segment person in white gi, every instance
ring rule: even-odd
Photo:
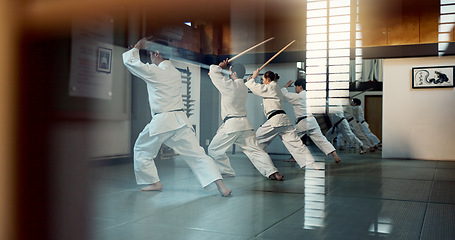
[[[230,79],[226,78],[222,73],[222,69],[226,68],[228,64],[228,58],[218,65],[211,65],[209,75],[214,85],[221,92],[221,115],[223,122],[210,144],[208,148],[208,154],[214,158],[220,171],[223,176],[235,176],[235,172],[231,166],[226,150],[234,144],[240,147],[256,168],[263,176],[268,177],[273,180],[282,180],[283,177],[279,174],[270,157],[258,144],[254,129],[247,117],[246,103],[249,89],[245,86],[243,78],[245,74],[245,69],[243,65],[239,64],[234,64],[229,70]]]
[[[336,163],[339,163],[341,160],[337,154],[334,147],[327,139],[322,133],[318,124],[315,117],[308,110],[306,102],[306,97],[305,82],[303,79],[299,79],[294,82],[291,80],[286,83],[282,89],[281,89],[285,100],[293,105],[296,122],[295,128],[297,129],[297,135],[301,138],[306,135],[308,135],[318,148],[327,155],[332,154],[334,158]],[[287,91],[287,87],[292,87],[293,82],[295,86],[295,93]]]
[[[314,159],[307,147],[306,147],[298,136],[295,128],[290,121],[284,110],[282,102],[284,98],[279,85],[275,82],[278,80],[279,76],[271,71],[265,73],[262,78],[263,84],[256,83],[255,79],[258,75],[259,69],[257,69],[245,84],[254,94],[263,98],[264,113],[268,120],[257,129],[256,134],[260,146],[265,150],[266,148],[276,136],[280,137],[283,143],[300,167],[303,168],[307,165],[314,163]]]
[[[362,108],[361,105],[361,100],[357,98],[353,98],[350,102],[353,110],[353,116],[356,120],[361,126],[364,132],[368,138],[372,141],[375,148],[381,147],[381,142],[377,137],[375,134],[373,134],[369,128],[369,124],[365,121],[364,117],[364,113]]]
[[[359,146],[360,150],[360,154],[366,153],[366,150],[364,149],[362,141],[360,141],[352,131],[350,126],[347,120],[344,115],[344,112],[341,106],[337,106],[330,109],[330,118],[332,122],[333,126],[327,131],[325,136],[329,142],[333,144],[333,141],[340,133],[346,140],[352,147]],[[340,141],[340,139],[337,140]]]
[[[161,190],[162,187],[154,160],[158,153],[160,148],[163,143],[172,148],[176,153],[181,155],[192,170],[203,187],[215,182],[222,196],[230,196],[231,190],[227,189],[213,159],[206,155],[204,149],[199,145],[194,133],[194,131],[183,109],[181,74],[173,65],[169,60],[163,58],[159,51],[150,52],[150,57],[152,64],[140,62],[139,49],[146,49],[147,38],[143,38],[137,42],[135,46],[130,50],[123,53],[123,61],[128,70],[134,75],[146,82],[152,116],[151,122],[147,124],[136,140],[134,147],[134,167],[137,184],[151,184],[141,189],[145,191],[156,190]]]
[[[362,128],[357,122],[353,115],[353,110],[351,105],[348,105],[344,106],[344,115],[348,122],[351,129],[351,130],[354,134],[363,144],[363,148],[367,149],[369,148],[371,152],[375,152],[372,141],[367,137]]]

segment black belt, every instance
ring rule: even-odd
[[[297,124],[302,120],[307,118],[309,116],[305,116],[301,117],[296,120],[296,124]]]
[[[273,112],[267,117],[268,120],[272,118],[274,116],[278,114],[286,114],[284,110],[277,110]]]
[[[178,109],[174,110],[166,111],[169,112],[181,111],[185,111],[182,109]],[[162,113],[166,113],[164,112],[158,112],[160,113],[156,113],[153,115],[161,114]]]
[[[352,117],[346,121],[350,122],[355,119],[354,118],[354,117]]]
[[[235,118],[243,118],[247,116],[228,116],[223,119],[223,123],[225,123],[228,119]]]
[[[361,124],[365,122],[365,120],[364,120],[360,122]]]
[[[332,128],[332,132],[331,133],[333,134],[338,125],[345,119],[344,117],[340,119],[340,120],[336,122]]]

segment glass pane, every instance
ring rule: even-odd
[[[330,8],[329,11],[329,16],[344,15],[350,15],[350,7],[343,7],[341,8]]]
[[[340,57],[342,58],[329,58],[329,65],[349,65],[350,61],[350,59],[345,57]]]
[[[349,90],[347,89],[345,90],[329,90],[329,98],[336,97],[349,97]]]
[[[362,49],[360,48],[356,48],[355,53],[356,56],[362,56]]]
[[[361,24],[357,23],[356,26],[356,31],[359,32],[361,31]]]
[[[307,59],[307,67],[310,66],[324,66],[324,68],[327,64],[327,58],[317,58],[313,59]]]
[[[340,105],[338,104],[334,105],[329,106],[329,110],[328,108],[329,113],[343,112],[341,111],[343,111],[343,107],[342,107],[340,103]]]
[[[438,46],[438,51],[445,51],[449,45],[449,43],[439,43]]]
[[[345,40],[343,41],[335,41],[329,42],[329,49],[344,48],[350,48],[350,41]]]
[[[362,40],[356,40],[356,47],[362,47]]]
[[[307,93],[307,99],[321,98],[325,98],[326,97],[326,93],[328,93],[324,90],[325,91],[316,91],[308,90]]]
[[[337,65],[335,66],[329,66],[329,73],[349,73],[350,67],[349,69],[349,65]]]
[[[318,10],[311,10],[307,11],[307,19],[311,18],[320,17],[327,17],[327,10],[325,9],[320,9]]]
[[[339,74],[331,73],[329,76],[329,81],[349,81],[349,73],[345,73]]]
[[[325,66],[319,67],[313,67],[307,66],[306,71],[307,74],[325,74],[327,70]]]
[[[312,18],[307,19],[307,26],[323,25],[327,25],[327,18],[325,17],[321,18]]]
[[[441,15],[440,18],[440,23],[451,23],[455,22],[455,14],[449,14],[447,15]]]
[[[307,74],[306,77],[307,83],[310,82],[319,82],[326,81],[326,77],[327,78],[326,74],[321,74],[315,75]]]
[[[440,1],[441,5],[446,4],[455,4],[455,0],[442,0]]]
[[[360,81],[362,76],[361,72],[356,72],[356,78],[355,76],[356,81]]]
[[[349,99],[347,98],[329,98],[329,105],[333,106],[337,106],[348,105],[349,103]]]
[[[310,58],[322,58],[327,57],[327,50],[319,50],[311,51],[313,50],[308,50],[306,54],[307,54],[307,59]]]
[[[308,49],[315,50],[327,49],[327,42],[313,42],[311,43],[307,43],[306,46],[307,51]]]
[[[350,40],[350,32],[345,32],[343,33],[330,33],[329,36],[329,41],[340,40]]]
[[[326,105],[326,101],[325,98],[321,98],[317,99],[307,99],[307,105],[312,106],[324,106]]]
[[[307,4],[307,8],[308,10],[313,9],[327,8],[327,1],[320,1],[316,2],[308,2]]]
[[[318,82],[316,83],[312,82],[308,82],[306,85],[306,87],[309,91],[310,89],[313,90],[325,90],[326,88],[326,83],[324,82]]]
[[[329,50],[329,57],[339,57],[344,56],[349,57],[350,55],[350,49],[337,49],[333,50]]]
[[[345,32],[350,31],[350,24],[333,24],[329,26],[329,32]]]
[[[327,108],[323,107],[316,107],[310,106],[308,110],[310,112],[314,114],[325,114],[325,109]]]
[[[351,82],[329,82],[329,89],[349,89],[349,83]]]
[[[449,5],[445,6],[441,6],[440,13],[443,14],[450,13],[454,13],[455,11],[455,5]]]
[[[356,65],[356,69],[355,67],[356,72],[362,72],[362,66],[363,65],[360,64]]]
[[[356,57],[355,59],[356,63],[362,64],[362,62],[363,58],[361,57]]]
[[[362,32],[356,32],[355,35],[355,39],[362,39]]]
[[[323,41],[327,41],[327,33],[323,33],[325,34],[317,34],[307,35],[307,42],[312,42]]]
[[[307,34],[315,34],[326,33],[327,31],[327,26],[309,26],[311,27],[307,27]]]
[[[333,17],[329,17],[329,24],[335,24],[346,23],[350,23],[350,16],[335,16]]]
[[[439,30],[440,34],[442,32],[451,32],[453,30],[454,24],[440,24],[439,26]]]
[[[447,41],[450,41],[451,39],[451,34],[439,34],[438,36],[438,40],[441,41],[445,41],[443,42]]]
[[[336,7],[349,6],[350,6],[350,0],[330,0],[329,5],[330,8]]]

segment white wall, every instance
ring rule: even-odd
[[[451,56],[449,57],[409,58],[401,59],[388,59],[384,60],[383,106],[383,149],[382,154],[383,158],[402,158],[436,160],[455,160],[455,88],[412,89],[412,76],[411,72],[413,67],[440,66],[455,65],[455,57]],[[452,81],[454,77],[450,77]]]

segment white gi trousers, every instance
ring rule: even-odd
[[[363,146],[363,144],[354,134],[351,130],[350,126],[347,120],[343,119],[336,127],[333,126],[327,131],[325,136],[330,143],[333,143],[333,140],[337,137],[340,132],[343,136],[349,143],[352,147],[359,145],[359,146]],[[331,117],[333,124],[337,123],[340,119],[339,117],[333,114]]]
[[[349,122],[349,126],[350,125],[352,131],[359,140],[363,143],[363,147],[368,148],[374,147],[372,146],[374,145],[373,143],[367,136],[360,125],[355,121],[357,120],[353,120]]]
[[[256,134],[258,141],[260,147],[265,150],[275,137],[279,136],[287,149],[301,168],[316,161],[308,149],[297,135],[296,130],[294,126],[285,126],[273,127],[269,125],[262,125],[257,129]]]
[[[366,148],[370,148],[374,146],[373,142],[368,137],[359,124],[354,122],[356,120],[353,120],[349,122],[349,123],[351,130],[358,139],[363,143],[363,147]],[[345,147],[345,139],[342,134],[339,134],[337,138],[341,141],[337,141],[337,146],[340,147]]]
[[[372,141],[374,145],[378,145],[381,141],[377,138],[377,136],[373,134],[369,128],[369,127],[368,123],[364,121],[364,122],[360,124],[362,126],[363,130],[368,138]]]
[[[333,145],[332,145],[322,133],[319,126],[318,125],[316,119],[312,116],[302,120],[295,126],[297,130],[297,134],[299,138],[301,138],[305,135],[308,135],[316,146],[323,152],[327,155],[331,153],[336,150],[335,149]],[[309,129],[305,126],[316,126],[314,127]],[[311,125],[312,122],[316,122],[312,124]]]
[[[247,156],[255,167],[263,176],[268,177],[272,174],[278,172],[278,169],[274,165],[270,157],[263,149],[259,147],[254,130],[249,130],[233,132],[226,132],[221,128],[214,137],[208,148],[208,154],[215,159],[215,161],[221,174],[225,174],[231,176],[235,176],[235,173],[230,163],[229,158],[226,153],[227,149],[234,144],[242,149],[244,154]]]
[[[136,140],[134,148],[134,167],[137,184],[152,184],[160,181],[154,159],[158,155],[160,148],[163,143],[174,150],[178,154],[180,154],[196,176],[202,186],[205,187],[215,181],[222,178],[218,170],[214,161],[207,155],[202,147],[200,147],[193,131],[190,127],[186,126],[173,130],[151,136],[149,132],[149,124],[147,124]]]

